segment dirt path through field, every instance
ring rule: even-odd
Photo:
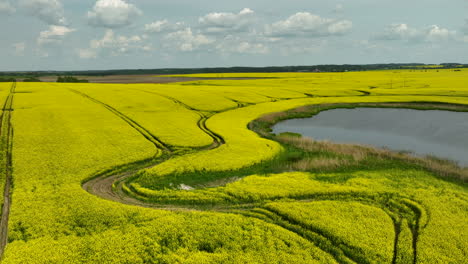
[[[11,124],[11,119],[13,103],[13,99],[16,87],[16,83],[13,83],[11,87],[10,92],[6,100],[2,110],[3,110],[0,120],[0,142],[2,159],[4,163],[4,168],[5,182],[3,198],[2,214],[0,220],[0,257],[2,257],[8,241],[8,223],[11,204],[12,168],[12,146],[13,128]]]
[[[306,239],[334,257],[337,261],[361,263],[365,257],[357,253],[349,253],[354,251],[359,252],[354,247],[343,242],[336,244],[339,239],[335,237],[330,237],[317,227],[305,226],[299,222],[292,222],[286,217],[281,215],[277,212],[268,211],[262,203],[248,203],[231,205],[227,204],[205,208],[201,208],[196,206],[184,205],[159,204],[148,201],[134,193],[128,194],[125,190],[125,180],[131,178],[140,170],[153,167],[173,156],[169,153],[165,153],[170,155],[164,159],[156,160],[145,166],[129,169],[116,173],[110,172],[85,182],[82,186],[88,192],[104,199],[126,204],[148,208],[161,209],[175,211],[185,211],[204,210],[238,214],[259,219],[279,226],[291,231]],[[406,253],[398,250],[397,246],[399,239],[401,226],[403,218],[408,222],[412,233],[412,244],[408,246],[412,252],[413,262],[417,262],[417,244],[419,232],[425,227],[419,224],[423,213],[421,207],[414,207],[415,201],[411,201],[406,197],[400,197],[393,194],[385,194],[380,197],[369,197],[365,194],[354,193],[345,195],[348,200],[355,198],[358,202],[381,209],[393,220],[395,231],[393,259],[394,264],[399,256]],[[467,110],[461,106],[430,103],[385,103],[363,103],[353,106],[384,107],[426,108],[430,107],[443,108],[447,110]],[[213,139],[213,144],[207,148],[215,148],[225,143],[224,139],[207,127],[205,123],[212,116],[207,116],[201,112],[198,127]],[[287,197],[295,201],[306,202],[326,200],[339,200],[339,196],[335,194],[331,196],[327,195],[322,197],[315,195],[308,197]],[[173,98],[163,96],[192,111],[199,111]],[[388,204],[395,204],[399,206],[388,207]],[[239,104],[239,108],[247,105]],[[329,105],[320,105],[324,108]]]
[[[152,161],[149,161],[147,165],[132,168],[116,173],[110,172],[99,177],[95,177],[82,185],[83,189],[99,197],[125,204],[139,206],[149,208],[153,208],[171,210],[195,210],[191,208],[162,205],[146,202],[136,199],[126,194],[122,188],[124,180],[134,175],[140,170],[152,168],[165,160],[164,157],[160,159],[156,158]],[[162,151],[162,156],[172,157],[173,147],[163,142],[146,129],[130,118],[116,109],[84,93],[73,90],[71,91],[88,99],[93,102],[101,105],[114,114],[118,116],[143,135],[146,139],[154,144],[159,151]],[[200,117],[197,123],[198,127],[205,133],[212,138],[213,143],[199,150],[213,149],[218,147],[225,143],[224,139],[206,126],[206,121],[213,115],[206,115],[201,111],[193,108],[174,98],[155,93],[153,93],[166,98],[184,107],[190,111],[197,113]]]

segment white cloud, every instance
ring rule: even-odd
[[[21,42],[13,44],[13,47],[15,51],[15,55],[20,56],[24,56],[24,54],[26,47],[26,43],[24,42]]]
[[[78,52],[78,56],[82,59],[90,59],[97,58],[97,54],[96,50],[92,49],[78,49],[77,52]]]
[[[243,41],[245,42],[241,42],[237,47],[235,51],[239,52],[237,53],[256,54],[265,54],[269,52],[269,48],[264,45],[265,44],[259,43],[251,43],[247,42]]]
[[[142,38],[141,37],[136,35],[134,36],[129,37],[123,36],[116,36],[113,30],[107,30],[103,38],[99,40],[92,40],[91,43],[91,47],[95,49],[102,48],[111,48],[119,50],[121,52],[125,52],[133,45],[142,42]]]
[[[139,16],[143,13],[137,7],[122,0],[98,0],[95,4],[92,10],[88,12],[87,16],[90,24],[98,27],[113,28],[117,28],[126,26],[132,24],[135,17]]]
[[[381,40],[400,40],[410,42],[433,42],[446,41],[455,38],[457,32],[435,25],[430,26],[423,29],[419,29],[413,28],[408,25],[403,23],[404,24],[393,24],[386,27],[383,33],[377,34],[374,38]]]
[[[349,31],[352,27],[352,22],[345,20],[340,20],[342,21],[337,21],[333,23],[328,26],[328,33],[331,35],[340,35],[345,33]]]
[[[154,48],[150,45],[144,45],[146,46],[142,46],[141,49],[144,51],[149,52],[154,50]]]
[[[248,8],[245,8],[236,14],[232,13],[211,13],[199,18],[200,25],[204,28],[204,32],[209,33],[216,33],[231,32],[246,31],[252,23],[254,18],[254,11]]]
[[[0,1],[0,14],[11,14],[15,12],[17,10],[7,1]]]
[[[141,37],[137,35],[132,36],[128,36],[116,35],[113,30],[109,29],[104,34],[103,38],[90,41],[90,47],[85,49],[78,49],[77,51],[79,58],[85,59],[96,58],[100,53],[109,54],[113,56],[130,53],[134,51],[151,51],[151,46],[144,44],[144,36]]]
[[[201,47],[211,44],[215,42],[215,40],[208,37],[202,34],[194,34],[190,28],[186,28],[186,29],[170,33],[165,36],[165,40],[169,42],[167,44],[171,47],[175,47],[181,51],[192,51],[197,50]]]
[[[350,31],[352,27],[352,22],[348,20],[340,20],[325,18],[306,12],[300,12],[291,16],[285,20],[276,22],[271,25],[267,25],[266,32],[267,35],[272,36],[284,37],[291,36],[316,37],[338,35],[342,35]]]
[[[76,30],[65,26],[61,26],[51,25],[53,26],[49,26],[49,29],[41,32],[36,42],[40,45],[48,44],[53,43],[57,44],[61,43],[64,37],[70,33],[75,31]]]
[[[377,35],[376,37],[377,39],[386,40],[417,40],[422,38],[423,36],[422,32],[416,29],[410,27],[406,24],[402,23],[404,24],[392,24],[386,27],[383,33]]]
[[[436,25],[432,25],[426,32],[426,39],[429,41],[435,42],[440,41],[446,41],[451,39],[455,37],[456,35],[456,31],[452,31],[448,29],[444,28],[442,28]]]
[[[216,49],[222,53],[226,53],[249,54],[265,54],[269,53],[269,48],[262,43],[253,43],[250,41],[242,40],[241,38],[231,35],[227,36],[216,45]]]
[[[158,33],[170,31],[176,31],[181,29],[184,25],[184,23],[180,22],[175,23],[173,24],[166,20],[162,20],[160,21],[156,21],[152,23],[148,24],[145,25],[145,32],[150,33]]]
[[[29,14],[36,16],[41,20],[50,25],[66,25],[66,21],[62,4],[59,0],[20,0],[20,6],[26,9]]]

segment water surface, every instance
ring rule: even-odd
[[[404,109],[370,108],[357,108],[355,109],[335,109],[322,112],[312,118],[287,120],[279,123],[274,127],[274,133],[293,132],[319,140],[329,140],[334,142],[345,143],[367,144],[399,151],[409,151],[421,155],[432,155],[442,158],[456,161],[462,166],[468,166],[468,113],[433,110],[427,111]]]

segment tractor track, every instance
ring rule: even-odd
[[[114,201],[119,203],[147,208],[175,211],[193,211],[201,209],[188,206],[177,206],[165,204],[158,204],[138,199],[127,193],[124,189],[125,180],[134,176],[139,170],[151,168],[168,159],[155,159],[150,161],[148,165],[136,166],[129,170],[125,170],[125,165],[122,166],[123,171],[119,172],[119,168],[97,175],[82,184],[82,188],[88,192],[104,199]],[[206,121],[216,113],[207,115],[201,111],[194,108],[174,98],[156,93],[142,90],[142,91],[158,95],[167,98],[191,111],[193,111],[201,116],[197,124],[199,128],[207,134],[213,139],[213,144],[206,149],[213,149],[218,147],[225,143],[224,139],[212,131],[206,126]],[[114,108],[98,100],[78,91],[72,90],[74,92],[90,100],[103,106],[120,117],[135,129],[140,128],[144,131],[148,131],[137,124],[133,126],[132,120]],[[312,237],[319,235],[307,230],[308,234],[306,235],[300,233],[296,224],[292,224],[286,221],[279,223],[273,220],[267,222],[296,233],[313,243]],[[219,212],[232,213],[233,206],[220,206],[209,210]],[[241,212],[249,212],[254,205],[250,204],[245,204]],[[247,106],[236,101],[238,108]],[[319,247],[323,251],[328,252],[327,248]],[[349,260],[346,256],[342,260]],[[235,209],[239,210],[238,204]],[[341,258],[333,256],[338,260]],[[352,261],[345,261],[351,264]],[[144,137],[151,140],[146,136]]]
[[[153,143],[158,150],[160,150],[171,153],[173,150],[172,146],[164,143],[145,128],[140,125],[129,117],[119,111],[111,106],[90,96],[86,94],[73,89],[68,89],[71,91],[97,104],[101,105],[120,118],[136,130],[148,140]]]
[[[267,208],[261,208],[252,210],[255,213],[262,215],[264,217],[256,217],[261,220],[279,226],[300,236],[307,240],[321,250],[331,255],[334,259],[340,263],[360,263],[367,264],[367,262],[360,261],[364,257],[357,258],[341,248],[348,245],[342,244],[337,246],[334,239],[325,235],[323,231],[317,228],[309,227],[304,227],[304,225],[291,219],[291,218],[280,213]],[[255,217],[254,214],[250,217]]]
[[[141,170],[151,168],[179,154],[172,155],[166,148],[166,156],[148,160],[134,166],[123,165],[119,168],[115,168],[95,176],[82,184],[83,189],[92,194],[102,198],[124,204],[148,208],[175,211],[210,211],[243,215],[249,217],[253,217],[293,232],[315,244],[320,249],[330,254],[340,263],[367,263],[365,257],[358,252],[353,255],[352,247],[327,236],[320,230],[311,227],[305,228],[299,223],[281,214],[262,207],[262,203],[245,201],[232,205],[228,204],[210,207],[202,207],[194,205],[175,205],[168,203],[154,203],[132,192],[125,184]],[[398,256],[397,245],[400,233],[400,224],[405,214],[414,216],[414,224],[410,225],[412,236],[412,247],[414,263],[417,259],[417,241],[419,232],[422,227],[420,213],[416,212],[412,207],[407,205],[398,198],[394,200],[386,198],[376,200],[364,193],[360,195],[355,193],[356,197],[351,197],[348,193],[338,197],[336,193],[332,196],[317,194],[301,197],[289,197],[289,199],[298,202],[309,202],[327,200],[339,200],[343,198],[380,208],[391,218],[394,225],[395,233],[393,258],[392,263],[394,263]],[[174,98],[149,91],[141,90],[141,91],[162,96],[187,109],[201,115],[197,123],[198,127],[213,139],[212,145],[200,149],[213,149],[225,144],[224,139],[206,126],[206,121],[215,114],[223,112],[205,112],[194,108]],[[135,129],[143,131],[151,135],[147,130],[114,108],[81,92],[73,91],[94,102],[100,104],[121,118]],[[169,146],[158,139],[158,145]],[[267,210],[269,213],[256,212],[259,209]],[[157,138],[153,136],[144,137],[149,140]],[[245,107],[245,105],[238,104],[239,107]],[[420,205],[415,200],[411,202]],[[319,243],[321,241],[326,245]]]
[[[421,205],[416,201],[390,193],[382,193],[377,197],[385,197],[383,198],[377,198],[371,195],[364,193],[344,193],[342,194],[336,193],[332,195],[314,195],[298,197],[286,197],[296,202],[301,202],[338,201],[351,201],[376,208],[382,210],[392,221],[395,233],[393,244],[394,248],[392,259],[392,263],[395,264],[398,256],[403,253],[398,252],[398,243],[400,236],[401,226],[403,218],[407,221],[412,234],[412,244],[411,242],[413,263],[417,263],[417,243],[419,234],[426,224],[428,220],[422,225],[421,215],[426,213],[423,208],[415,209],[413,204]],[[282,217],[282,220],[301,227],[319,235],[331,241],[337,241],[338,249],[344,252],[346,257],[358,263],[366,263],[365,257],[359,254],[355,256],[348,252],[353,252],[354,247],[347,244],[334,236],[314,227],[307,227],[279,211],[264,207],[263,209]],[[295,232],[293,228],[289,231]],[[303,236],[299,231],[298,235]],[[275,202],[274,198],[271,202]],[[409,223],[414,222],[414,224]]]
[[[167,99],[170,100],[176,104],[181,106],[185,108],[190,111],[197,113],[200,117],[201,118],[197,121],[197,125],[202,131],[213,139],[213,144],[208,148],[211,149],[218,147],[223,144],[225,144],[225,140],[218,134],[209,129],[206,124],[206,123],[210,117],[211,118],[215,113],[208,113],[198,109],[196,109],[175,98],[165,95],[158,93],[140,89],[136,89],[136,90],[156,95]],[[243,107],[243,105],[238,104],[238,108]]]
[[[6,100],[2,109],[3,111],[0,120],[0,139],[2,148],[1,153],[4,164],[5,185],[4,188],[3,197],[2,214],[0,220],[0,258],[3,258],[3,255],[8,242],[8,224],[12,198],[12,187],[13,183],[12,172],[13,169],[12,164],[13,128],[11,121],[11,117],[13,109],[13,102],[16,85],[15,81],[10,88],[10,92]]]
[[[97,104],[101,105],[119,117],[145,137],[146,139],[154,144],[159,151],[162,147],[163,154],[143,161],[136,162],[133,164],[125,164],[111,169],[102,173],[95,175],[82,183],[82,188],[92,194],[105,199],[129,205],[133,205],[148,208],[171,210],[180,211],[195,210],[190,208],[146,202],[142,201],[131,196],[126,193],[123,188],[126,180],[134,176],[138,171],[151,168],[172,157],[173,151],[173,147],[163,142],[146,129],[130,118],[113,107],[86,94],[72,89],[69,90]],[[193,108],[174,98],[147,91],[141,90],[142,91],[158,95],[166,98],[200,115],[200,118],[197,123],[200,129],[213,139],[213,143],[206,147],[196,149],[213,149],[218,147],[225,143],[224,139],[219,135],[212,131],[206,126],[206,122],[213,114],[207,115],[201,111]]]
[[[153,167],[170,158],[174,147],[163,142],[142,126],[113,107],[88,95],[73,89],[69,90],[93,102],[101,105],[124,121],[141,134],[159,150],[163,152],[163,157],[149,159],[130,167],[126,164],[120,167],[98,175],[82,184],[83,189],[99,197],[124,204],[156,209],[161,209],[175,211],[188,211],[201,210],[192,206],[178,206],[167,204],[157,204],[140,200],[128,195],[123,189],[125,180],[132,177],[140,170]],[[11,204],[12,200],[13,172],[12,162],[13,128],[11,121],[13,109],[13,100],[17,83],[13,83],[3,106],[0,118],[0,131],[1,153],[4,164],[5,183],[3,197],[4,201],[0,221],[0,257],[2,257],[8,242],[8,223]],[[245,203],[244,207],[239,214],[255,218],[247,212],[260,214],[266,217],[255,217],[293,232],[312,242],[310,233],[322,236],[328,241],[333,244],[332,239],[322,235],[320,231],[313,228],[306,228],[298,222],[291,220],[288,216],[266,208],[260,208],[270,213],[262,213],[255,210],[256,204]],[[213,139],[213,144],[202,149],[213,149],[225,144],[223,137],[210,130],[205,123],[213,116],[221,112],[210,113],[195,109],[174,98],[158,94],[200,115],[197,126]],[[421,213],[410,206],[406,205],[415,215],[414,224],[409,224],[413,237],[412,243],[413,251],[413,263],[417,263],[417,245],[420,229],[424,228],[427,223],[422,223]],[[239,210],[239,205],[233,206],[215,207],[211,211],[227,213],[236,213],[232,210]],[[398,255],[396,244],[398,240],[400,227],[396,222],[395,218],[391,217],[395,225],[395,247],[393,263]],[[354,262],[360,263],[359,259],[344,252],[344,259],[334,258],[341,263]],[[298,197],[291,198],[295,201],[315,201],[331,198],[320,197],[316,198]],[[380,204],[388,214],[387,210],[392,211],[384,204]],[[237,101],[238,108],[248,106]],[[305,230],[307,234],[296,231],[298,227]],[[341,249],[338,245],[332,245],[336,249]],[[291,100],[291,98],[278,100]],[[321,250],[327,251],[319,246]],[[357,200],[364,203],[362,200]]]

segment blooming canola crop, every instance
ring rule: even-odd
[[[203,80],[166,84],[85,84],[17,83],[13,98],[11,125],[13,129],[12,161],[12,200],[8,223],[8,240],[1,263],[341,263],[463,263],[467,257],[468,195],[465,182],[447,179],[419,166],[389,159],[368,168],[357,165],[326,172],[314,169],[299,171],[293,166],[302,155],[313,155],[303,150],[255,133],[252,121],[271,113],[283,112],[303,106],[366,103],[399,103],[414,102],[468,105],[468,70],[435,70],[388,71],[331,73],[206,74],[189,76]],[[83,185],[104,175],[108,177],[109,193],[98,196],[83,189]],[[11,83],[0,84],[0,101],[5,102],[10,94]],[[267,170],[282,157],[292,165],[282,170]],[[308,158],[336,158],[333,153],[319,152]]]

